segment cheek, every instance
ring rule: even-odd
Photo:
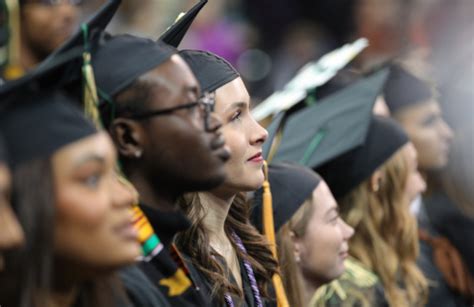
[[[55,241],[57,250],[67,252],[68,247],[83,244],[100,236],[101,233],[107,224],[107,219],[109,208],[105,198],[101,195],[96,195],[92,196],[87,193],[76,193],[79,191],[69,191],[69,193],[65,192],[58,196],[58,200],[56,208],[56,212]]]
[[[225,165],[230,169],[237,169],[242,168],[245,161],[248,147],[244,133],[241,131],[233,129],[230,127],[225,127],[222,131],[226,144],[231,151],[231,156],[229,160]]]

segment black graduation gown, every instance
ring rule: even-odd
[[[427,279],[429,280],[429,292],[428,301],[426,305],[428,307],[459,307],[470,306],[463,298],[449,287],[445,281],[442,274],[435,265],[433,259],[433,251],[431,246],[426,242],[420,239],[420,254],[417,263]],[[422,202],[418,216],[418,222],[419,228],[424,230],[433,236],[439,235],[432,225],[426,213],[426,205]]]
[[[143,204],[139,204],[141,209],[150,222],[156,233],[164,246],[164,249],[149,262],[141,262],[137,265],[164,297],[170,306],[208,306],[209,300],[201,294],[196,283],[192,280],[186,267],[179,254],[171,243],[175,234],[190,227],[190,222],[180,211],[172,212],[165,212],[155,209]]]
[[[467,216],[450,200],[446,194],[438,192],[431,195],[424,200],[427,209],[426,212],[429,219],[434,229],[449,240],[452,245],[459,251],[472,276],[474,276],[474,219]]]

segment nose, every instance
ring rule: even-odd
[[[264,143],[268,136],[268,131],[264,128],[257,122],[252,118],[253,125],[252,126],[250,132],[251,130],[251,136],[250,141],[251,145],[262,144]]]
[[[73,4],[69,1],[61,1],[61,3],[56,5],[56,10],[58,14],[58,16],[61,16],[66,22],[71,23],[76,23],[78,19],[79,11],[79,10],[78,6]]]
[[[354,229],[343,220],[341,218],[343,230],[343,234],[344,240],[348,241],[354,234]]]
[[[425,192],[427,185],[426,187],[426,182],[423,178],[419,172],[418,170],[416,175],[417,179],[419,188],[419,193],[421,193]]]
[[[218,130],[222,127],[222,121],[219,115],[214,112],[210,112],[206,120],[205,124],[205,128],[206,132],[214,132]]]
[[[10,249],[22,245],[24,241],[24,235],[23,231],[10,206],[8,205],[1,205],[0,214],[1,227],[0,236],[0,250],[5,249]]]
[[[115,207],[130,207],[138,202],[138,194],[136,190],[131,183],[122,178],[117,175],[115,175],[112,191],[112,202]]]
[[[448,141],[452,141],[454,134],[452,130],[448,124],[443,120],[441,122],[441,132],[444,138]]]

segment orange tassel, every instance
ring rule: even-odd
[[[263,167],[265,179],[263,185],[263,228],[264,234],[269,242],[272,253],[275,259],[278,260],[274,227],[273,213],[272,202],[272,198],[270,186],[268,179],[268,166],[266,160]],[[288,301],[281,277],[279,274],[275,274],[272,279],[276,294],[278,307],[288,307],[289,305]]]

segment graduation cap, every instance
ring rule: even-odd
[[[81,111],[77,107],[78,101],[62,93],[59,82],[46,89],[39,88],[36,83],[40,83],[57,73],[56,78],[60,79],[62,71],[75,60],[79,54],[66,58],[62,57],[61,61],[50,63],[48,67],[42,68],[0,87],[0,131],[2,131],[9,154],[12,169],[28,161],[49,156],[62,147],[98,132],[93,124],[85,118]]]
[[[271,124],[268,129],[270,135],[281,133],[281,140],[279,146],[274,150],[272,162],[283,161],[293,161],[305,166],[313,168],[336,156],[345,152],[363,143],[367,132],[374,103],[388,75],[388,69],[383,69],[327,97],[316,104],[293,113],[286,118],[281,116],[276,118],[279,122]],[[273,139],[268,138],[265,152],[267,155]],[[281,132],[277,132],[280,128]]]
[[[85,27],[89,33],[104,31],[114,16],[121,4],[123,0],[108,0],[105,4],[100,7],[98,11],[85,22],[81,26],[81,28]],[[84,45],[84,32],[82,29],[78,31],[64,43],[51,54],[45,61],[46,62],[56,57],[57,55],[76,47]]]
[[[152,40],[130,35],[119,35],[115,36],[104,34],[95,51],[92,52],[92,65],[94,69],[95,77],[99,94],[102,98],[113,97],[128,87],[138,78],[142,75],[154,69],[167,60],[176,53],[176,49],[161,42],[156,42]]]
[[[187,63],[198,80],[200,84],[202,92],[213,92],[224,85],[239,77],[240,75],[232,65],[222,57],[210,52],[198,50],[183,50],[178,53]]]
[[[253,207],[251,215],[251,220],[254,226],[262,233],[272,231],[276,233],[285,223],[289,221],[294,214],[300,207],[312,194],[319,184],[322,179],[314,171],[306,167],[294,163],[282,162],[273,163],[268,166],[268,180],[270,187],[272,202],[272,212],[274,224],[274,228],[264,231],[265,224],[264,215],[263,188],[258,190],[254,198]]]
[[[164,42],[178,49],[178,47],[197,15],[200,11],[205,5],[209,1],[205,0],[201,0],[192,7],[189,11],[184,14],[182,13],[176,20],[159,38],[159,40]]]
[[[370,121],[369,128],[362,144],[353,148],[347,152],[334,158],[314,168],[324,179],[337,199],[343,197],[369,177],[381,166],[388,160],[404,145],[409,142],[408,137],[400,125],[390,118],[373,115]]]
[[[406,107],[427,102],[434,96],[431,88],[428,84],[411,73],[398,64],[393,64],[390,70],[390,74],[384,89],[384,97],[387,105],[391,112],[395,113]]]
[[[372,111],[373,102],[387,75],[387,71],[383,70],[327,98],[326,102],[302,110],[289,117],[283,129],[280,145],[276,150],[273,161],[292,161],[310,167],[319,173],[327,182],[336,198],[340,198],[368,177],[408,140],[407,136],[399,126],[391,120],[373,116]]]

